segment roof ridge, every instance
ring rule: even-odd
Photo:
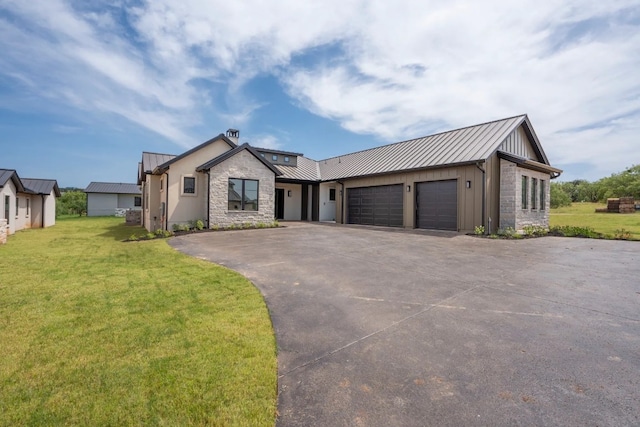
[[[153,154],[167,156],[178,156],[174,154],[163,153],[153,152],[148,151],[144,151],[141,153]]]
[[[421,139],[434,137],[436,136],[459,131],[475,127],[484,126],[493,123],[504,121],[511,120],[518,117],[525,117],[528,115],[526,113],[505,118],[493,120],[477,124],[462,127],[445,131],[435,133],[405,140],[382,145],[357,151],[340,155],[335,156],[320,160],[318,162],[326,161],[334,159],[370,151],[414,141]]]

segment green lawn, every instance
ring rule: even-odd
[[[631,237],[640,241],[640,213],[638,212],[631,214],[607,213],[595,213],[595,208],[603,208],[607,205],[592,203],[573,203],[570,207],[566,207],[550,210],[550,226],[571,226],[590,227],[598,232],[609,235],[614,236],[617,230],[625,230],[631,233]]]
[[[276,346],[268,311],[258,290],[243,277],[227,269],[179,254],[163,240],[122,243],[132,233],[142,234],[142,228],[125,226],[123,218],[82,218],[60,219],[53,228],[22,231],[10,236],[7,244],[0,247],[0,425],[165,425],[169,426],[210,425],[273,426],[275,420],[277,383]]]

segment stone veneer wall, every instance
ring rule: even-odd
[[[0,219],[0,244],[6,244],[7,240],[8,230],[9,232],[8,227],[7,220],[5,219]]]
[[[500,158],[500,218],[499,227],[502,229],[510,227],[520,231],[526,226],[531,225],[536,226],[549,227],[550,192],[550,178],[549,174],[535,171],[519,167],[516,164]],[[529,177],[529,186],[527,198],[528,202],[528,209],[522,209],[522,200],[521,196],[522,180],[523,175]],[[538,209],[531,209],[531,178],[538,178],[537,199]],[[545,180],[545,205],[543,210],[539,209],[540,205],[540,180]]]
[[[247,223],[272,222],[274,218],[275,188],[275,174],[247,150],[243,150],[232,157],[215,166],[210,170],[209,227],[236,225]],[[259,180],[258,197],[258,211],[228,211],[228,178],[247,179]]]

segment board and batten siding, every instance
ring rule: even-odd
[[[345,214],[347,206],[343,207],[343,197],[338,193],[342,190],[346,196],[348,188],[366,187],[386,185],[402,184],[404,197],[403,208],[403,228],[415,228],[415,192],[416,184],[422,182],[456,179],[458,192],[458,229],[462,232],[472,232],[475,226],[482,224],[482,187],[483,173],[474,165],[461,166],[432,169],[419,171],[395,173],[369,177],[347,179],[343,180],[344,188],[340,185],[336,185],[336,221],[346,223],[347,219]],[[471,181],[471,188],[466,188],[466,181]],[[407,191],[407,186],[411,186],[410,191]],[[348,200],[344,199],[345,205]]]
[[[538,160],[522,126],[520,126],[509,135],[501,144],[498,149],[499,150],[527,159]]]

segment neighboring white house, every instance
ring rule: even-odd
[[[42,228],[55,225],[55,216],[56,198],[61,196],[56,180],[50,179],[21,179],[15,170],[9,169],[0,169],[0,219],[6,220],[9,235],[26,228]]]
[[[141,210],[141,192],[138,184],[124,183],[91,182],[84,191],[87,195],[87,216],[114,216],[119,210]]]

